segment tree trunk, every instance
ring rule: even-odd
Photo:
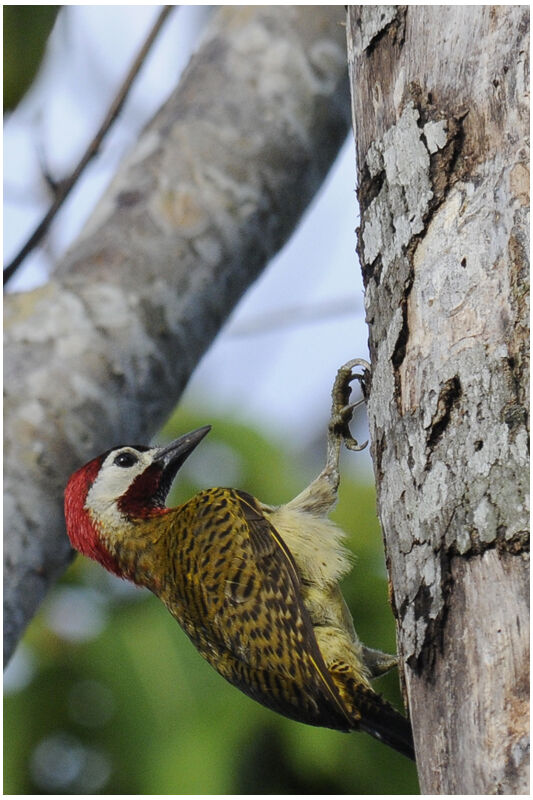
[[[404,671],[405,691],[413,724],[421,789],[424,794],[528,793],[528,614],[528,410],[529,360],[528,337],[528,49],[529,9],[524,6],[350,6],[347,30],[361,215],[359,241],[372,365],[372,380],[368,407],[376,481]]]
[[[5,359],[4,651],[7,658],[50,584],[68,566],[71,550],[63,527],[62,490],[71,471],[101,451],[121,443],[150,440],[176,403],[192,370],[247,287],[289,236],[323,180],[348,132],[350,114],[343,7],[223,7],[212,17],[202,43],[178,87],[141,136],[79,238],[44,288],[6,298]]]

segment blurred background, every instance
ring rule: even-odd
[[[101,568],[79,557],[46,601],[17,650],[4,678],[4,792],[8,794],[410,794],[418,792],[414,765],[363,734],[348,735],[293,723],[257,705],[224,682],[201,658],[156,598],[105,573]],[[351,357],[367,357],[362,284],[355,251],[357,218],[354,143],[351,136],[297,232],[242,300],[197,369],[174,415],[155,440],[164,441],[209,421],[214,430],[183,468],[172,502],[183,502],[198,488],[215,485],[237,486],[272,504],[284,502],[303,488],[322,467],[332,382],[339,366]],[[52,202],[48,176],[57,181],[68,174],[93,136],[157,14],[155,6],[4,6],[4,261],[8,264]],[[61,210],[43,246],[27,259],[8,288],[23,291],[45,282],[55,262],[74,239],[139,131],[170,93],[196,45],[212,6],[182,6],[171,14],[102,149]],[[395,649],[393,616],[388,605],[382,541],[376,515],[371,463],[367,452],[343,454],[340,500],[334,516],[347,532],[349,546],[358,558],[343,588],[364,643],[390,651]],[[401,708],[396,672],[380,680],[378,689]],[[363,408],[352,430],[360,440],[367,437]]]

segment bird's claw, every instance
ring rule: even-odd
[[[332,409],[329,428],[331,434],[342,438],[347,448],[356,451],[363,450],[368,444],[368,440],[360,445],[352,435],[349,426],[355,408],[365,401],[368,380],[370,373],[370,365],[364,359],[353,359],[342,366],[337,373],[332,392]],[[351,388],[350,383],[356,379],[360,382],[363,393],[363,398],[353,403],[349,403]],[[352,372],[357,367],[362,367],[362,374]]]

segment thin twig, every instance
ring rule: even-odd
[[[56,195],[52,204],[43,218],[14,259],[3,271],[3,281],[4,285],[8,282],[24,259],[35,247],[46,233],[57,213],[87,165],[97,153],[106,134],[122,109],[132,85],[145,60],[148,53],[167,17],[175,6],[164,6],[132,65],[124,81],[112,103],[101,126],[70,176],[58,184]]]
[[[309,303],[308,305],[288,306],[263,314],[256,314],[253,319],[249,318],[233,325],[228,325],[227,332],[231,337],[239,338],[276,332],[282,329],[335,320],[342,316],[354,315],[360,305],[358,298],[354,296],[332,298],[324,301]]]

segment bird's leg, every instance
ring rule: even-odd
[[[327,481],[331,487],[335,497],[340,480],[339,469],[339,460],[341,443],[342,439],[348,449],[359,451],[364,449],[368,443],[359,444],[352,436],[349,427],[355,408],[366,400],[367,384],[370,372],[370,365],[362,359],[354,359],[341,367],[338,371],[332,392],[332,408],[328,434],[327,459],[325,468],[317,480]],[[385,653],[362,645],[361,650],[362,659],[372,679],[377,677],[387,672],[398,664],[397,656]],[[363,393],[363,398],[350,405],[349,400],[351,390],[350,383],[355,379],[359,380]],[[357,367],[362,368],[362,374],[352,372]]]
[[[369,442],[359,444],[352,435],[349,426],[355,408],[366,400],[370,370],[370,364],[362,359],[355,359],[348,362],[339,369],[332,390],[332,406],[328,432],[326,465],[322,471],[309,486],[287,505],[291,509],[308,513],[318,516],[326,516],[336,501],[338,487],[340,482],[339,461],[342,440],[348,449],[359,451],[365,448]],[[397,665],[398,661],[397,657],[363,645],[359,640],[351,622],[351,617],[337,586],[336,588],[337,598],[344,620],[342,627],[346,629],[370,679],[378,677]],[[354,379],[360,382],[364,398],[350,404],[351,384]],[[323,637],[329,634],[329,628],[319,626],[314,632]],[[359,367],[362,372],[353,372]]]
[[[318,515],[326,515],[335,503],[340,480],[339,465],[341,443],[343,440],[347,448],[354,450],[362,450],[367,446],[367,442],[360,444],[352,437],[349,426],[355,408],[365,401],[364,397],[354,403],[349,403],[351,391],[350,383],[354,380],[359,380],[365,395],[371,365],[363,359],[355,359],[348,362],[339,369],[332,390],[332,408],[328,432],[326,465],[320,474],[307,488],[290,503],[291,507]],[[353,370],[359,366],[363,373],[354,373]]]
[[[354,409],[365,400],[370,367],[368,363],[360,358],[349,362],[339,369],[332,392],[332,409],[329,427],[327,459],[326,466],[320,477],[327,479],[335,489],[335,494],[340,480],[338,465],[339,460],[341,440],[343,440],[347,448],[353,450],[362,450],[367,446],[368,442],[360,444],[353,438],[350,432],[349,425]],[[397,656],[385,653],[362,645],[362,657],[372,679],[385,673],[398,664]],[[355,378],[360,381],[364,397],[355,403],[349,404],[350,384]],[[362,374],[353,374],[352,370],[357,367],[362,367]]]
[[[352,437],[349,426],[355,408],[365,402],[365,394],[370,373],[370,365],[364,359],[353,359],[345,364],[338,370],[332,391],[332,404],[331,415],[328,430],[327,456],[326,465],[320,476],[329,481],[336,492],[340,481],[339,468],[339,462],[341,442],[343,441],[348,449],[359,451],[367,447],[368,441],[360,444]],[[360,381],[364,397],[353,403],[349,403],[351,388],[350,383],[356,379]],[[357,366],[362,368],[362,374],[352,372]]]
[[[395,655],[385,653],[375,649],[369,648],[363,645],[362,648],[362,655],[364,663],[370,674],[370,678],[373,679],[382,675],[398,665],[398,657]]]

